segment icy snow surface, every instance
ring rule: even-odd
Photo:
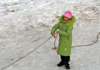
[[[58,21],[59,16],[60,16],[67,10],[71,11],[74,16],[76,17],[76,21],[74,25],[73,34],[73,41],[72,46],[88,44],[92,43],[96,41],[96,37],[98,33],[100,30],[100,0],[55,0],[0,0],[0,70],[4,67],[15,61],[28,53],[38,46],[51,36],[50,33],[52,26],[56,24]],[[57,67],[56,64],[60,63],[60,59],[59,55],[57,55],[56,51],[52,50],[52,49],[54,46],[54,38],[52,37],[51,39],[39,48],[37,50],[18,62],[11,66],[5,69],[6,70],[66,70],[64,66],[60,67]],[[100,35],[97,43],[91,46],[87,46],[81,47],[72,48],[71,58],[70,65],[71,69],[69,70],[100,70]],[[58,44],[58,40],[57,38],[56,47]],[[37,39],[39,39],[37,41],[33,42],[33,41]]]

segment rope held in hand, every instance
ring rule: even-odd
[[[19,61],[27,56],[33,52],[45,43],[49,40],[52,36],[50,37],[40,45],[30,52],[24,56],[14,62],[7,66],[0,70],[3,70],[9,67],[15,63]],[[92,43],[93,44],[84,45],[72,46],[73,47],[71,48],[76,47],[89,46],[94,44],[98,41],[98,37],[100,33],[100,31],[97,36],[97,38],[96,42]],[[55,38],[54,44],[54,48],[57,52],[57,48],[55,46],[56,40]],[[58,34],[57,35],[58,37]]]
[[[98,42],[98,37],[100,33],[100,31],[97,36],[97,40],[93,43],[91,44],[83,45],[73,46],[70,48],[77,47],[88,46],[92,45]],[[54,44],[54,48],[53,49],[57,51],[57,47],[55,46],[56,40],[57,38],[55,38]],[[56,37],[59,35],[57,33],[57,36]]]
[[[41,46],[51,38],[53,36],[50,37],[44,42],[33,50],[24,56],[14,62],[0,70],[3,70],[9,67],[15,63],[19,61],[27,56],[33,52],[38,48]]]

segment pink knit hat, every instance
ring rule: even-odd
[[[64,14],[65,17],[69,17],[71,20],[72,14],[70,11],[66,11]]]

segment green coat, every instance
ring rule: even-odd
[[[72,15],[72,19],[68,21],[67,22],[63,21],[63,15],[59,18],[59,22],[52,27],[51,32],[51,36],[54,32],[55,33],[56,30],[59,29],[59,42],[57,54],[59,55],[66,56],[70,56],[71,52],[72,39],[72,35],[73,25],[75,21],[75,17],[73,16]]]

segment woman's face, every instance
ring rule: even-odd
[[[64,16],[63,19],[64,21],[68,21],[70,18]]]

